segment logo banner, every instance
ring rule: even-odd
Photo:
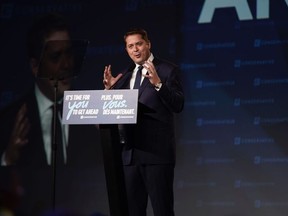
[[[138,89],[132,90],[95,90],[73,91],[64,91],[63,114],[62,123],[65,124],[135,124],[137,119],[138,97]]]

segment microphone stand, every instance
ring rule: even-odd
[[[57,127],[56,123],[58,115],[57,97],[58,89],[58,79],[57,77],[54,83],[54,94],[53,111],[54,113],[52,122],[53,122],[52,132],[51,137],[52,135],[52,144],[51,142],[52,152],[51,162],[52,166],[52,205],[53,211],[55,210],[56,202],[56,174],[57,162],[56,158],[57,146],[57,141],[56,137],[58,136],[56,127]]]

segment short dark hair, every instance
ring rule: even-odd
[[[60,14],[50,13],[52,14],[48,14],[44,15],[35,21],[32,26],[28,33],[27,37],[27,41],[28,57],[30,58],[34,58],[39,60],[43,46],[44,46],[45,39],[51,35],[53,33],[57,31],[65,31],[69,32],[70,31],[69,27],[62,16]]]
[[[133,28],[131,29],[124,34],[124,41],[126,45],[126,39],[128,36],[137,34],[141,35],[142,39],[143,39],[147,42],[150,43],[150,40],[149,40],[147,32],[144,29],[140,28]]]

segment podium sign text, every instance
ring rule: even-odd
[[[62,123],[65,124],[135,124],[137,119],[138,90],[86,90],[82,91],[64,91],[63,114]]]

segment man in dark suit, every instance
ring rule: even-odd
[[[67,47],[70,40],[70,30],[63,17],[55,14],[49,14],[37,20],[33,25],[28,35],[28,51],[31,69],[35,79],[35,85],[17,101],[1,111],[0,116],[0,135],[1,141],[0,150],[1,162],[0,179],[9,178],[16,179],[17,185],[8,186],[9,180],[2,184],[0,180],[0,195],[4,190],[6,195],[0,196],[0,206],[5,208],[9,197],[15,197],[10,202],[9,206],[15,215],[39,215],[48,209],[52,209],[52,166],[53,162],[52,157],[53,146],[52,135],[53,126],[52,122],[55,88],[55,80],[39,78],[39,71],[64,76],[73,68]],[[56,207],[61,207],[77,211],[81,211],[87,206],[91,206],[91,197],[99,197],[95,193],[101,186],[101,195],[105,201],[104,181],[102,155],[99,139],[98,128],[94,125],[60,125],[61,135],[57,152],[61,152],[62,159],[57,160],[56,167]],[[61,103],[65,91],[71,88],[71,77],[66,77],[58,81],[56,103]],[[50,41],[54,43],[44,55],[42,51]],[[98,201],[94,201],[96,210]],[[60,113],[56,118],[61,118]],[[89,189],[84,185],[90,185]],[[81,200],[82,205],[78,205]],[[59,106],[58,110],[63,109]]]
[[[137,124],[131,125],[124,125],[120,127],[120,134],[123,139],[124,147],[123,145],[122,158],[126,185],[129,213],[130,216],[145,216],[149,196],[155,216],[174,216],[173,184],[175,160],[175,139],[173,113],[178,113],[182,111],[184,103],[184,97],[180,79],[180,72],[177,66],[167,61],[154,57],[150,50],[151,44],[148,38],[146,31],[142,29],[133,29],[124,35],[124,39],[127,53],[133,62],[126,70],[115,77],[111,76],[111,65],[105,67],[103,84],[104,83],[106,89],[116,88],[117,89],[128,89],[139,88]],[[137,73],[140,75],[137,79]]]
[[[71,77],[56,82],[56,79],[51,80],[46,77],[39,77],[40,72],[46,74],[63,74],[72,69],[72,65],[63,54],[65,50],[64,41],[70,41],[69,27],[64,21],[62,16],[52,14],[47,16],[42,17],[34,23],[31,29],[28,33],[27,40],[28,55],[31,70],[35,78],[35,85],[18,101],[6,108],[2,113],[2,117],[6,117],[11,119],[4,129],[12,131],[11,135],[7,141],[6,149],[2,155],[1,165],[34,165],[41,166],[47,164],[52,164],[51,158],[52,146],[51,134],[52,130],[52,118],[53,110],[55,85],[57,84],[57,88],[56,103],[61,103],[64,91],[70,89],[71,85]],[[59,46],[56,46],[44,55],[42,53],[43,49],[48,43],[54,41],[64,42]],[[30,154],[24,154],[27,150]],[[63,137],[65,137],[65,133],[62,133]],[[60,126],[62,130],[65,128]],[[35,132],[32,135],[31,131]],[[63,149],[66,147],[63,144]]]

